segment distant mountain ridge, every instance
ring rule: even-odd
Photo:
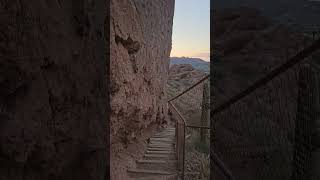
[[[210,71],[210,62],[205,61],[199,58],[182,57],[171,57],[170,60],[170,66],[174,65],[175,64],[189,64],[193,66],[194,68],[202,71],[206,73],[209,73]]]

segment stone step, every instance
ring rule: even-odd
[[[175,131],[165,131],[163,132],[159,132],[154,135],[159,134],[175,134]]]
[[[149,146],[160,146],[158,145],[162,146],[160,145],[164,146],[167,146],[174,147],[174,144],[173,143],[161,142],[152,142],[147,145]]]
[[[174,141],[176,141],[176,138],[173,136],[155,136],[157,137],[152,137],[152,139],[168,139]],[[150,140],[151,140],[151,139],[150,138]]]
[[[176,129],[174,128],[168,128],[164,129],[161,131],[159,132],[168,131],[174,131]]]
[[[174,128],[165,128],[167,129],[163,129],[159,132],[166,131],[171,131],[176,129]]]
[[[174,131],[164,131],[155,133],[156,134],[174,134],[176,132]]]
[[[152,163],[157,164],[166,163],[169,161],[163,160],[149,160],[142,159],[135,161],[138,163],[150,163],[151,164]]]
[[[157,141],[153,140],[149,142],[149,144],[153,144],[157,143],[160,144],[158,143],[167,144],[173,144],[176,142],[174,141],[165,141],[159,140]]]
[[[172,141],[163,141],[159,140],[161,141],[156,141],[152,140],[152,142],[151,140],[149,144],[158,144],[156,143],[161,144],[173,144],[176,142]]]
[[[157,160],[174,160],[176,158],[174,154],[145,154],[144,157],[145,159],[149,159],[150,161],[150,159]]]
[[[156,170],[140,169],[128,169],[127,171],[129,176],[132,178],[139,179],[147,179],[149,178],[153,180],[158,179],[169,179],[166,177],[169,177],[176,174],[175,172],[164,171],[160,170]]]
[[[163,141],[174,142],[174,140],[169,138],[150,138],[151,143],[153,141]]]
[[[161,136],[152,136],[152,138],[157,138],[158,140],[158,138],[162,139],[165,138],[172,139],[172,140],[176,139],[175,136],[167,135],[163,135]]]
[[[162,131],[164,132],[159,132],[155,134],[175,134],[175,131]]]
[[[175,152],[174,148],[147,148],[148,151],[170,151]]]
[[[174,148],[174,145],[168,144],[150,144],[149,143],[148,148]]]
[[[127,179],[130,180],[177,180],[178,176],[177,178],[177,174],[173,174],[175,175],[152,175],[145,177],[138,177]]]
[[[175,139],[173,138],[157,138],[153,139],[150,139],[151,143],[153,141],[166,141],[175,142]]]
[[[151,142],[153,143],[149,143],[148,146],[163,146],[170,147],[174,147],[176,146],[172,143],[162,142]]]
[[[173,133],[165,133],[163,134],[156,134],[153,136],[151,137],[175,137],[175,134]]]
[[[146,154],[174,154],[174,152],[172,151],[148,151],[147,149]]]
[[[141,160],[137,161],[137,169],[142,169],[155,170],[169,171],[171,172],[176,170],[177,166],[177,161],[172,161],[154,160]]]
[[[151,174],[166,175],[171,175],[175,174],[175,172],[171,172],[158,170],[154,170],[138,169],[128,169],[128,172],[133,173],[138,173]]]
[[[167,148],[174,149],[174,146],[170,145],[159,145],[153,144],[155,145],[148,145],[147,149],[148,148]]]
[[[170,140],[171,141],[175,139],[171,137],[170,137],[151,137],[150,140]]]
[[[152,140],[151,139],[150,144],[153,143],[151,144],[162,143],[172,144],[175,142],[168,140]]]
[[[168,140],[175,141],[176,138],[175,137],[171,137],[167,136],[166,137],[162,136],[163,137],[151,137],[150,140]]]
[[[138,163],[148,163],[152,164],[152,163],[156,164],[160,164],[164,163],[169,164],[176,164],[177,162],[177,160],[153,160],[142,159],[135,161]]]

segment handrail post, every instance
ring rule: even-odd
[[[176,130],[175,134],[176,132],[175,136],[176,142],[175,146],[176,148],[176,152],[179,152],[178,151],[178,122],[175,123],[176,127],[175,132]],[[176,155],[177,160],[178,158],[178,153]],[[178,164],[177,165],[178,167]]]
[[[184,131],[183,136],[183,160],[182,175],[182,180],[184,180],[184,176],[185,170],[184,172],[185,168],[185,138],[186,130],[186,126],[187,125],[183,124],[184,128],[183,126]]]

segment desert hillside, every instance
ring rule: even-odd
[[[209,171],[210,167],[209,158],[209,139],[208,132],[205,141],[201,141],[200,138],[198,129],[187,128],[186,133],[187,133],[186,137],[186,171],[191,173],[185,177],[189,180],[204,179],[209,179]],[[207,75],[207,71],[202,71],[192,66],[192,64],[174,64],[170,67],[168,83],[167,85],[168,97],[173,97],[191,86]],[[201,121],[202,106],[204,83],[208,83],[208,80],[205,81],[177,99],[172,102],[177,108],[185,119],[188,125],[202,126]],[[203,126],[209,126],[209,116],[207,120],[207,125]],[[194,61],[190,62],[194,64]],[[200,172],[198,174],[194,172]]]
[[[205,72],[208,73],[210,72],[210,63],[199,58],[180,57],[171,57],[170,60],[170,66],[174,65],[175,64],[191,64],[194,68]]]
[[[190,64],[175,64],[170,67],[169,73],[169,77],[167,85],[168,98],[173,97],[194,84],[200,80],[208,74],[200,70],[196,69]],[[176,106],[187,119],[191,123],[195,124],[199,124],[201,113],[202,94],[203,88],[203,82],[193,89],[177,99],[173,102]]]

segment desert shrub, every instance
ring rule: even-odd
[[[191,180],[205,180],[209,179],[210,175],[210,162],[209,149],[209,145],[208,140],[205,144],[201,143],[200,139],[200,135],[197,131],[193,131],[193,132],[188,140],[187,139],[186,146],[186,178],[184,179]],[[209,140],[209,138],[206,139]]]

